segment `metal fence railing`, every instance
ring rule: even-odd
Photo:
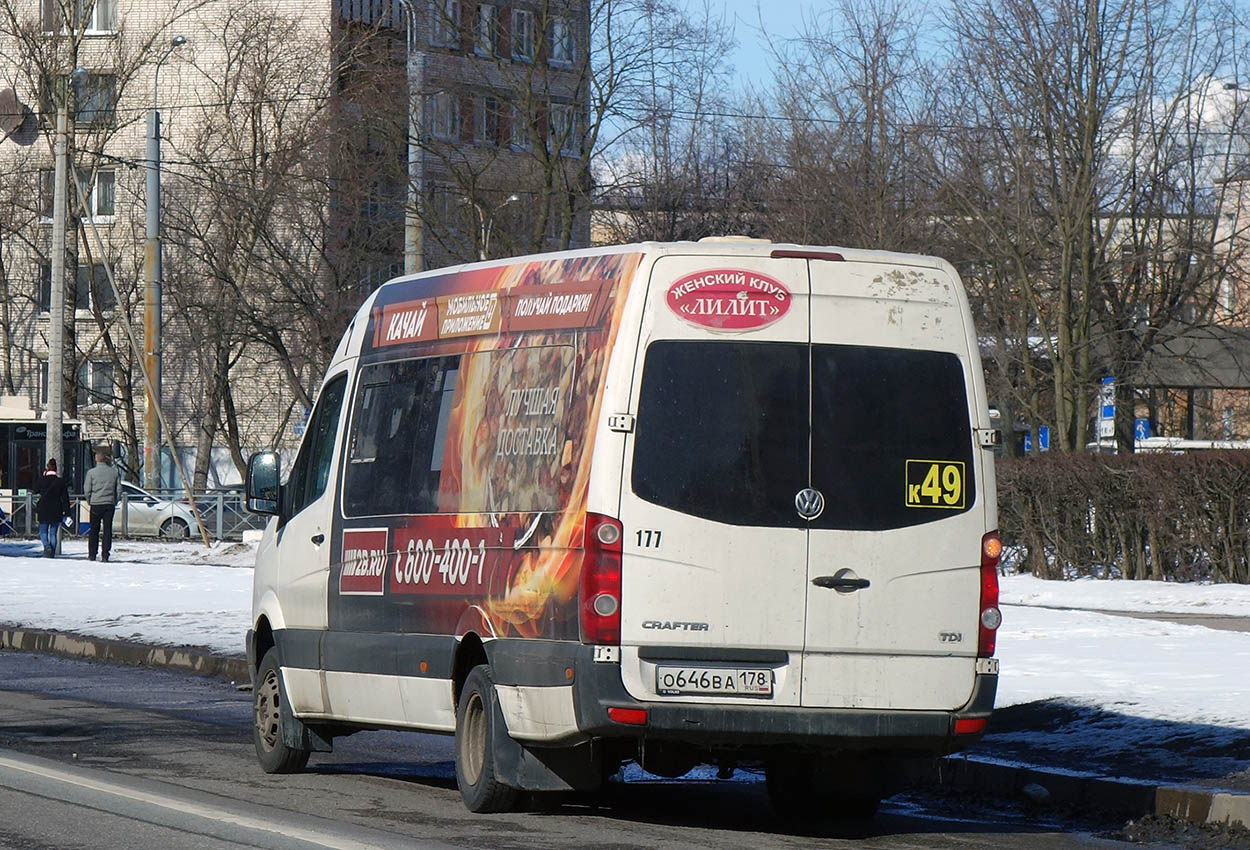
[[[157,491],[143,495],[124,493],[116,508],[114,519],[114,535],[122,537],[151,537],[167,539],[198,539],[194,515],[184,491]],[[242,492],[212,491],[192,494],[210,540],[241,540],[244,531],[263,528],[269,517],[248,513]],[[35,511],[38,495],[30,492],[11,496],[0,496],[0,507],[6,515],[0,528],[4,533],[32,537],[38,534],[38,520]],[[76,523],[75,532],[85,533],[89,518],[89,509],[82,494],[71,494],[71,515]]]

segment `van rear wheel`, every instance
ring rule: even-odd
[[[507,735],[498,705],[493,679],[488,666],[479,665],[470,670],[461,691],[456,718],[455,743],[455,766],[457,783],[466,807],[474,813],[502,812],[511,810],[516,806],[518,791],[497,779],[494,744],[497,735]]]
[[[876,813],[883,795],[874,778],[856,774],[834,760],[799,757],[783,757],[768,763],[765,769],[766,786],[770,800],[778,816],[788,821],[807,823],[871,819]]]
[[[265,773],[277,774],[296,773],[302,771],[309,760],[310,750],[290,747],[283,742],[283,714],[284,710],[277,651],[271,647],[265,654],[258,668],[253,689],[254,711],[253,738],[258,759]]]

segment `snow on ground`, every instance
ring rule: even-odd
[[[1049,581],[1023,574],[1006,576],[1001,580],[1000,599],[1003,604],[1123,612],[1175,613],[1250,617],[1250,586],[1221,584],[1187,584],[1170,582],[1105,580],[1086,578],[1070,581]]]
[[[997,705],[1004,706],[1057,697],[1097,705],[1124,715],[1250,728],[1250,707],[1239,681],[1250,668],[1250,633],[1218,630],[1191,625],[1074,610],[1061,611],[1004,605],[997,652],[1001,666]]]
[[[1000,581],[1004,623],[999,632],[997,654],[1002,663],[997,705],[1004,707],[1051,699],[1125,717],[1250,731],[1250,702],[1241,683],[1250,667],[1250,631],[1232,631],[1103,613],[1113,611],[1250,618],[1250,587],[1091,580],[1052,582],[1011,574]],[[0,623],[167,645],[193,645],[228,654],[241,655],[250,612],[254,544],[219,543],[210,550],[195,542],[176,543],[117,541],[110,564],[86,561],[86,540],[74,537],[65,542],[65,556],[55,559],[40,558],[36,541],[6,539],[0,542]]]
[[[1000,580],[1000,602],[1005,620],[999,631],[997,654],[1002,664],[997,705],[1004,706],[1056,697],[1108,707],[1122,714],[1166,720],[1200,722],[1250,729],[1250,707],[1239,681],[1250,668],[1250,632],[1217,630],[1203,626],[1103,613],[1109,611],[1250,618],[1250,586],[1110,580],[1047,581],[1027,575],[1008,575]]]
[[[237,655],[244,653],[244,635],[249,626],[254,545],[220,543],[209,551],[202,544],[116,541],[108,563],[87,561],[85,540],[71,538],[63,543],[63,556],[53,559],[40,558],[38,541],[6,540],[0,543],[0,623],[162,645],[186,645],[204,647],[218,653]]]

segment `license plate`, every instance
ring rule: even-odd
[[[771,698],[773,694],[773,670],[766,668],[752,668],[672,666],[656,666],[656,691],[662,695],[706,695],[745,696]]]

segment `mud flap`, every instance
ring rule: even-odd
[[[604,780],[601,748],[591,739],[566,747],[542,747],[524,744],[514,739],[506,733],[507,727],[498,700],[495,700],[495,728],[502,733],[493,736],[492,745],[496,777],[507,786],[526,791],[593,791],[601,788]]]
[[[295,717],[290,708],[280,676],[279,675],[281,725],[282,743],[292,749],[320,752],[333,752],[333,747],[330,738],[321,734],[314,728]]]

